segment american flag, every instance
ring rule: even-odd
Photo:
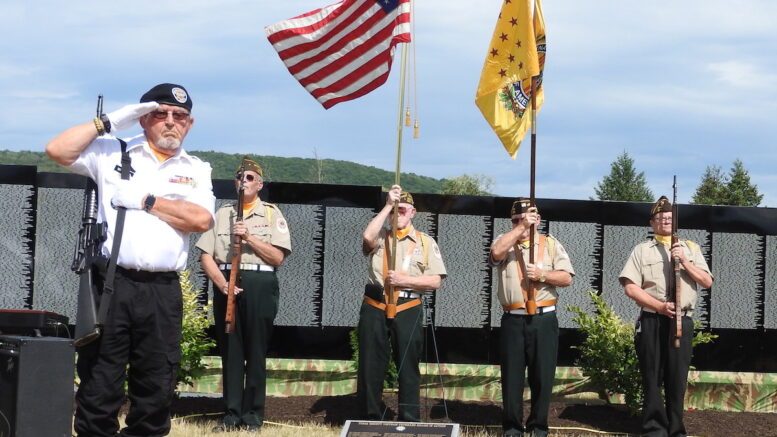
[[[368,93],[385,83],[388,77],[396,44],[410,41],[410,0],[346,0],[266,27],[265,31],[268,39],[290,72],[314,98],[327,109],[341,102],[355,99]]]

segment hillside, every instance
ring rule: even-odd
[[[351,162],[327,159],[296,158],[256,155],[247,155],[261,164],[265,173],[265,178],[270,181],[320,183],[381,186],[388,187],[394,182],[394,172]],[[0,150],[0,164],[27,165],[36,165],[41,172],[61,172],[66,171],[48,159],[43,152]],[[231,179],[243,155],[208,151],[190,151],[190,153],[210,163],[213,169],[213,179]],[[444,180],[404,172],[401,176],[401,183],[404,188],[412,192],[439,193]]]

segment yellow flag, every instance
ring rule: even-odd
[[[545,29],[540,0],[504,0],[489,47],[477,89],[475,102],[486,120],[491,126],[512,158],[516,156],[520,144],[531,125],[531,77],[538,76],[537,85],[536,106],[538,111],[543,102],[542,77],[546,51]],[[532,3],[535,9],[532,15]]]

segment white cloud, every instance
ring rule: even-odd
[[[762,71],[758,66],[742,61],[725,61],[723,62],[711,63],[706,67],[715,75],[715,79],[725,84],[736,88],[757,89],[761,92],[773,92],[777,86],[777,74]]]

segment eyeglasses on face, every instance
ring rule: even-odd
[[[180,122],[188,121],[190,116],[189,112],[168,110],[167,111],[163,110],[157,110],[150,113],[154,119],[159,120],[166,120],[171,113],[174,120]]]
[[[256,178],[254,175],[250,174],[244,174],[238,173],[235,175],[235,179],[239,181],[242,179],[246,179],[244,180],[248,182],[253,182]]]

